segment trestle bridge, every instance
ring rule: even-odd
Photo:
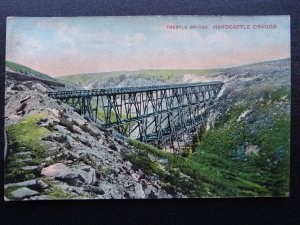
[[[191,142],[190,134],[199,131],[206,121],[209,114],[209,107],[216,98],[223,84],[220,80],[212,82],[175,84],[151,86],[113,88],[48,92],[49,96],[55,99],[59,99],[64,102],[72,106],[76,111],[82,115],[86,115],[98,124],[107,127],[112,127],[122,134],[140,141],[154,145],[160,148],[165,147],[173,149],[180,149],[181,147],[190,146]]]

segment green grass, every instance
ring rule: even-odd
[[[52,185],[51,188],[51,192],[47,193],[47,195],[48,195],[50,199],[56,200],[65,199],[72,199],[73,196],[67,193],[57,185]]]
[[[276,105],[289,100],[290,91],[286,88],[276,89],[272,89],[264,94],[264,101],[261,103],[252,102],[246,99],[244,103],[233,107],[224,117],[215,129],[208,131],[202,136],[201,141],[196,148],[196,152],[191,158],[192,161],[196,161],[199,166],[198,170],[205,172],[206,168],[210,168],[210,172],[207,172],[207,176],[213,181],[220,180],[223,184],[224,190],[221,191],[214,186],[215,192],[222,196],[226,196],[226,192],[234,194],[236,196],[286,196],[289,190],[289,181],[290,119],[289,113],[283,110],[279,110]],[[242,112],[249,108],[250,104],[253,110],[247,121],[236,122],[236,120]],[[245,148],[250,145],[254,145],[258,146],[260,150],[257,154],[245,155]],[[282,98],[287,95],[287,98]]]
[[[185,158],[178,155],[171,154],[163,151],[155,147],[135,140],[129,139],[129,144],[135,147],[140,151],[137,155],[133,154],[128,157],[128,160],[132,162],[136,167],[140,168],[148,174],[154,173],[160,176],[161,179],[168,184],[166,187],[169,191],[175,193],[177,190],[189,196],[194,197],[201,196],[205,194],[205,189],[202,183],[201,183],[197,173],[192,166]],[[163,171],[158,165],[158,163],[150,160],[147,154],[149,153],[153,155],[162,159],[167,159],[168,163],[165,168],[167,172]],[[189,176],[193,179],[187,180],[179,177],[180,172]]]
[[[29,75],[33,75],[40,78],[48,80],[56,81],[55,79],[46,74],[39,72],[28,67],[24,66],[23,65],[8,61],[6,61],[6,66],[8,67],[14,71],[27,74]]]
[[[105,121],[106,116],[105,113],[104,109],[103,108],[99,108],[98,113],[98,119],[103,120],[101,121]],[[117,122],[117,114],[113,111],[115,110],[111,110],[111,112],[110,123],[114,123]],[[122,112],[120,115],[121,119],[127,119],[127,117],[126,113]],[[131,118],[137,117],[136,116],[135,114],[131,114]]]
[[[24,151],[24,149],[30,150],[33,163],[37,164],[41,163],[45,156],[46,150],[45,146],[41,145],[41,138],[51,132],[45,128],[37,126],[36,124],[39,120],[48,116],[48,114],[44,113],[40,113],[29,116],[18,124],[11,125],[6,128],[7,133],[9,142],[8,145],[9,150],[9,154],[5,177],[6,183],[13,182],[17,182],[35,178],[36,174],[29,171],[24,171],[19,169],[27,164],[23,162],[15,163],[16,158],[12,155],[15,153]]]
[[[13,198],[13,194],[12,193],[17,190],[21,188],[22,187],[8,187],[10,188],[6,188],[4,191],[4,196],[11,200],[15,199]]]
[[[47,129],[43,127],[39,127],[36,123],[43,118],[48,117],[48,114],[44,113],[39,113],[29,116],[18,124],[8,126],[6,129],[7,134],[9,138],[9,145],[14,145],[27,147],[32,150],[33,154],[37,157],[42,157],[44,153],[45,149],[44,146],[42,146],[40,142],[42,137],[51,132]]]
[[[290,97],[290,90],[284,87],[277,89],[269,87],[259,90],[255,90],[255,95],[245,99],[242,103],[232,107],[219,121],[216,128],[203,132],[200,139],[201,141],[195,146],[193,155],[186,154],[186,157],[170,154],[154,147],[134,140],[129,140],[129,144],[133,145],[142,152],[142,157],[138,155],[131,156],[130,160],[138,167],[142,168],[149,173],[157,173],[163,181],[170,183],[174,191],[180,191],[190,197],[250,197],[287,196],[289,191],[290,127],[290,115],[284,106],[281,110],[278,106],[284,104],[289,105]],[[151,154],[161,159],[168,159],[168,164],[164,171],[157,169],[157,164],[149,159],[147,154]],[[259,149],[258,153],[246,155],[246,150],[248,146],[257,146]],[[250,107],[252,111],[244,120],[236,121],[242,113]],[[180,173],[187,175],[192,179],[184,181],[178,178]],[[261,95],[263,93],[263,101],[256,101]]]

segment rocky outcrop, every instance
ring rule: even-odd
[[[26,82],[10,84],[7,88],[13,91],[6,96],[6,125],[17,124],[29,116],[37,114],[46,115],[36,122],[36,126],[47,129],[48,133],[38,142],[47,149],[42,158],[37,161],[31,149],[25,146],[20,146],[18,151],[11,153],[15,162],[9,161],[7,167],[13,166],[16,161],[21,164],[18,170],[23,170],[29,180],[19,180],[19,182],[5,184],[6,199],[15,200],[75,199],[82,198],[94,199],[163,198],[182,197],[182,195],[169,194],[163,187],[163,182],[155,175],[147,175],[141,170],[135,167],[125,159],[126,154],[134,153],[137,150],[113,136],[110,131],[100,128],[95,124],[76,113],[71,107],[59,101],[49,98],[45,92],[51,89],[44,84]],[[19,109],[25,102],[20,114]]]

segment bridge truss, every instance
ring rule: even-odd
[[[223,84],[222,82],[216,81],[217,82],[177,84],[137,87],[108,88],[104,89],[81,90],[48,92],[49,96],[55,99],[59,99],[73,106],[77,112],[83,115],[87,115],[94,121],[98,123],[103,120],[102,125],[106,127],[113,127],[122,134],[156,146],[160,148],[169,146],[173,150],[190,145],[191,139],[190,134],[199,131],[206,121],[209,114],[209,107],[217,96]]]

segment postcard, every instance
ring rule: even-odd
[[[289,197],[290,161],[290,115],[291,93],[290,24],[290,16],[164,16],[74,17],[8,17],[6,34],[5,111],[5,144],[4,201],[90,199],[137,199],[283,197]]]

